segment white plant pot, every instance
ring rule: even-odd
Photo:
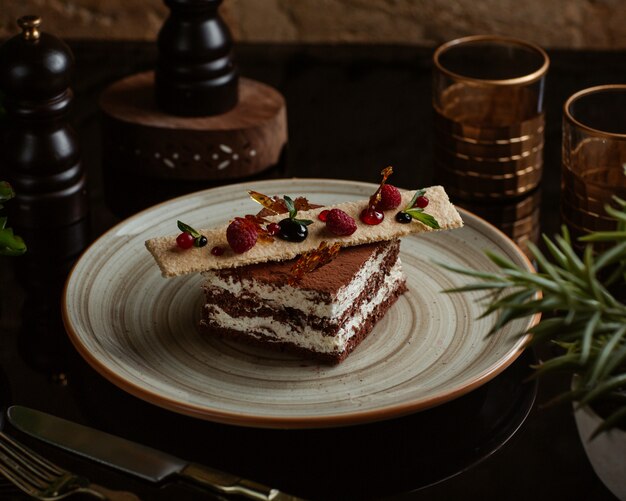
[[[583,446],[595,472],[604,484],[618,499],[626,501],[626,431],[615,429],[602,433],[591,440],[592,432],[601,424],[602,420],[593,410],[586,406],[575,410],[575,418],[578,430]]]

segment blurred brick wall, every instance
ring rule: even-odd
[[[432,45],[463,35],[479,33],[506,34],[528,39],[547,47],[590,48],[626,48],[626,0],[225,0],[221,10],[238,41],[300,42],[309,43],[365,43],[369,42]],[[15,19],[21,15],[35,13],[43,16],[46,30],[66,38],[153,40],[168,11],[160,0],[0,0],[0,38],[16,32]]]

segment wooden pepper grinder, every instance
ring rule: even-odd
[[[190,116],[205,116],[222,114],[235,107],[238,100],[238,72],[232,57],[232,40],[228,28],[219,15],[218,8],[223,0],[165,0],[165,4],[170,8],[171,13],[160,30],[157,41],[159,54],[155,73],[156,102],[160,109],[173,115]]]
[[[276,89],[257,81],[239,77],[231,55],[232,43],[229,31],[217,10],[223,0],[164,0],[172,13],[164,24],[158,38],[159,55],[155,71],[135,74],[114,83],[101,95],[100,104],[103,115],[103,169],[113,178],[137,176],[163,180],[198,181],[216,181],[252,176],[278,164],[287,142],[286,106],[284,98]]]
[[[87,212],[86,180],[80,157],[76,135],[67,122],[67,114],[73,95],[69,87],[74,63],[73,55],[65,43],[53,36],[39,31],[41,20],[38,16],[24,16],[17,21],[23,32],[7,41],[0,48],[0,89],[4,95],[4,105],[7,115],[3,129],[0,153],[0,177],[5,178],[14,186],[16,197],[8,208],[12,226],[29,229],[46,228],[71,224],[84,217]]]

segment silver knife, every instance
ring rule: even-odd
[[[66,450],[152,482],[159,482],[171,476],[177,476],[183,480],[189,480],[216,493],[224,495],[237,495],[260,501],[299,501],[299,498],[283,493],[276,489],[198,464],[192,463],[152,448],[39,411],[20,406],[11,406],[7,412],[9,422],[17,429],[38,439]]]

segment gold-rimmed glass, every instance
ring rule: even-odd
[[[613,195],[626,200],[626,85],[621,84],[591,87],[580,91],[571,96],[564,104],[563,113],[562,169],[561,184],[561,218],[576,237],[592,231],[612,230],[616,223],[605,213],[605,206],[612,203]]]
[[[536,188],[541,178],[543,162],[544,126],[543,93],[549,58],[542,48],[522,40],[498,36],[471,36],[447,42],[434,52],[433,101],[435,120],[435,171],[439,180],[453,196],[468,200],[499,200],[523,196]]]

